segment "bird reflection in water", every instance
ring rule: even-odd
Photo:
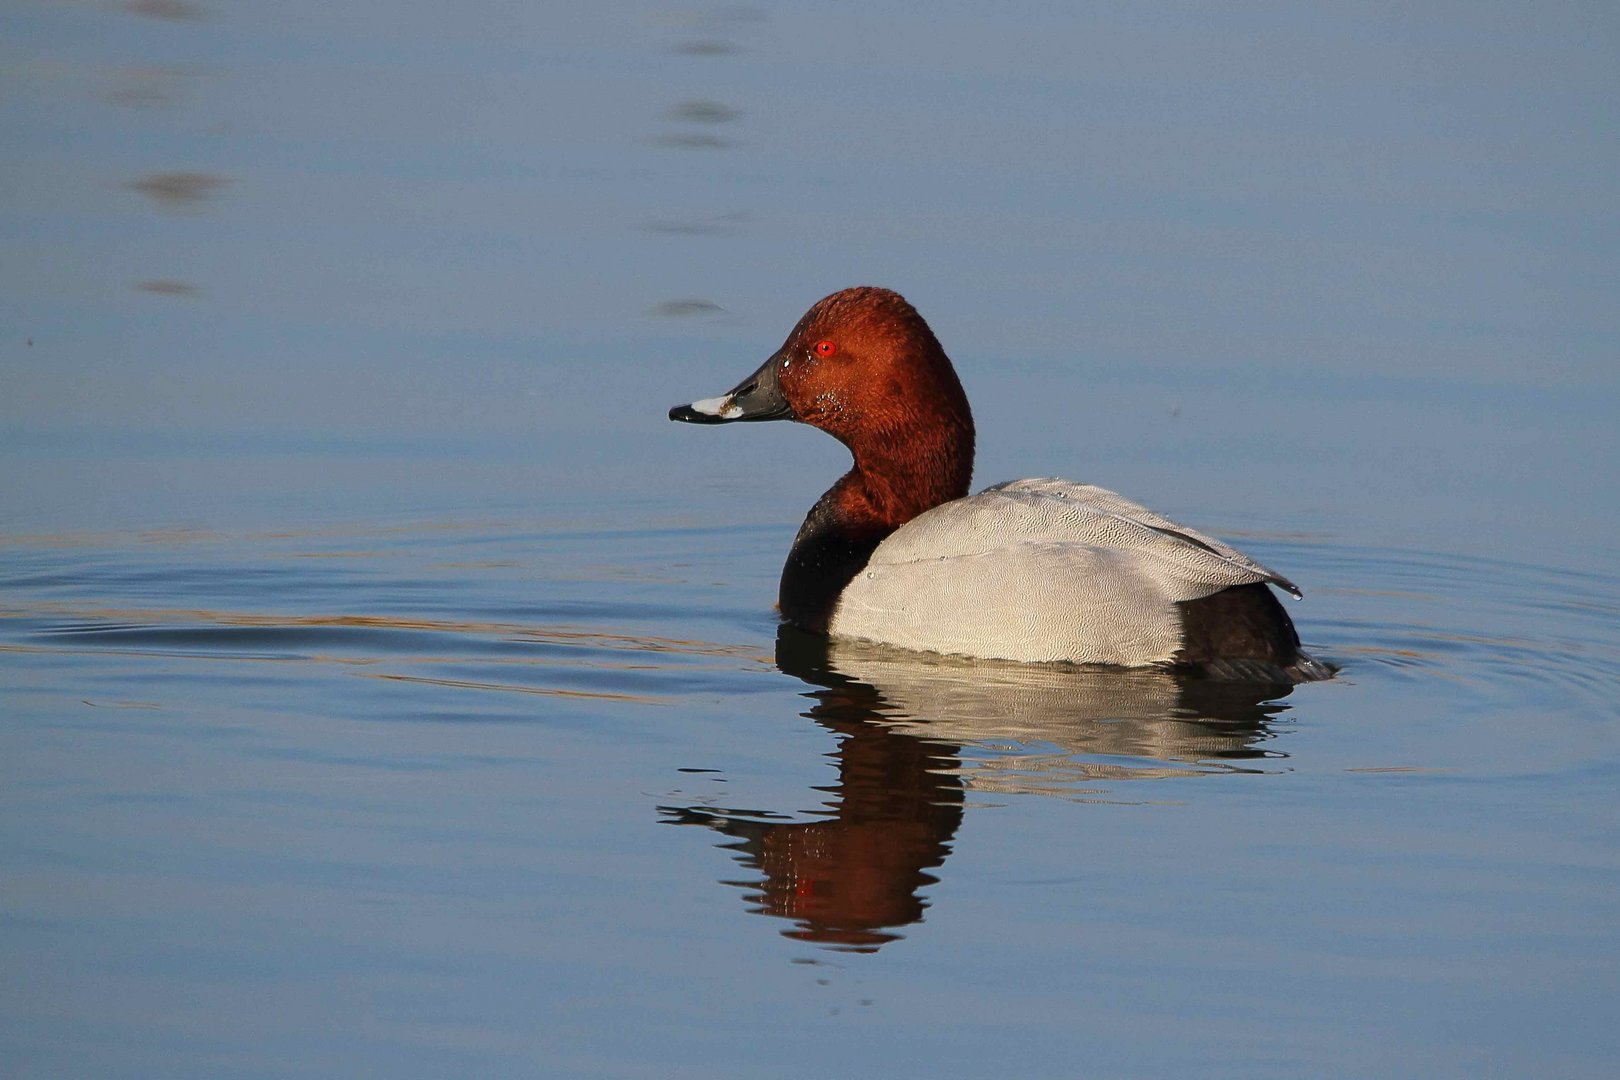
[[[764,874],[763,880],[724,883],[748,888],[753,911],[795,922],[785,936],[848,951],[870,952],[901,936],[896,929],[922,920],[927,903],[922,894],[951,850],[970,793],[1090,795],[1099,781],[1195,776],[1212,772],[1259,771],[1278,754],[1265,748],[1288,685],[1211,682],[1155,670],[1099,671],[1052,665],[1001,664],[928,656],[811,636],[784,626],[777,640],[777,665],[814,687],[806,716],[838,736],[837,779],[824,809],[810,821],[704,806],[661,806],[659,811],[670,824],[704,825],[721,833],[740,864]]]

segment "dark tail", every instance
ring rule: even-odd
[[[1242,681],[1303,682],[1329,678],[1338,669],[1303,652],[1294,624],[1272,591],[1264,582],[1229,587],[1204,598],[1177,603],[1183,621],[1184,643],[1172,659],[1175,666],[1195,670],[1212,678]]]

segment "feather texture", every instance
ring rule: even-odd
[[[1014,481],[929,509],[887,537],[843,592],[828,628],[832,633],[924,650],[1015,660],[1137,665],[1169,661],[1182,643],[1181,601],[1196,600],[1235,585],[1269,582],[1299,596],[1292,583],[1230,546],[1163,517],[1105,488],[1045,478]]]

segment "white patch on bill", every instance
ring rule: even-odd
[[[742,414],[741,408],[734,404],[731,397],[727,396],[700,400],[691,403],[690,408],[696,412],[725,419],[735,419]]]

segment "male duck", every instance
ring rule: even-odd
[[[805,630],[935,652],[1005,660],[1183,668],[1218,677],[1300,681],[1328,676],[1333,669],[1302,652],[1296,630],[1267,583],[1301,597],[1293,583],[1232,548],[1099,487],[1054,479],[1017,479],[969,496],[975,437],[970,409],[953,367],[928,325],[905,299],[890,290],[860,286],[835,293],[811,307],[775,354],[727,394],[670,409],[669,419],[702,424],[790,419],[816,426],[843,442],[853,454],[854,466],[816,502],[799,531],[781,576],[780,609],[785,620]]]

